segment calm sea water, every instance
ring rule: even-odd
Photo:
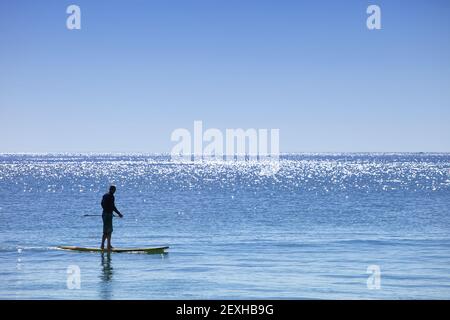
[[[295,299],[423,299],[427,298],[450,299],[450,154],[309,154],[283,155],[279,172],[274,175],[261,175],[261,164],[245,162],[174,164],[165,156],[139,155],[4,155],[0,156],[0,299],[250,299],[268,298]],[[100,201],[110,183],[117,184],[116,205],[126,217],[114,220],[113,246],[124,247],[170,245],[167,255],[78,253],[55,250],[56,245],[99,246],[102,229],[101,217],[82,217],[86,214],[101,214]],[[67,289],[67,268],[72,265],[80,267],[81,289]],[[380,289],[368,289],[369,265],[379,266],[381,273]]]

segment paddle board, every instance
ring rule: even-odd
[[[164,247],[160,247],[138,248],[113,248],[110,252],[122,253],[129,252],[151,253],[165,253],[165,250],[169,248],[170,247],[166,246]],[[58,249],[75,251],[84,252],[108,252],[107,248],[103,250],[100,248],[91,248],[87,247],[69,246],[57,246]]]

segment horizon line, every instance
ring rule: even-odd
[[[169,156],[172,154],[169,152],[154,152],[132,151],[113,151],[109,152],[103,151],[47,151],[32,152],[26,151],[24,152],[0,152],[0,155],[62,155],[60,154],[69,155],[153,155],[162,156],[166,155]],[[297,151],[293,152],[280,152],[279,155],[313,154],[450,154],[450,151]],[[191,155],[192,156],[196,155],[193,152]]]

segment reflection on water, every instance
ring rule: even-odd
[[[112,280],[113,272],[113,268],[111,264],[111,252],[102,252],[101,257],[102,271],[102,275],[101,277],[103,282],[109,282]]]
[[[101,261],[102,271],[100,275],[101,282],[100,289],[100,295],[101,299],[103,299],[107,300],[111,299],[113,295],[112,292],[112,283],[113,273],[114,273],[111,261],[112,261],[111,256],[111,252],[102,252],[101,255]]]

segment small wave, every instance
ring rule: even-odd
[[[19,254],[29,252],[40,252],[53,250],[56,247],[38,246],[23,246],[17,245],[19,246],[4,246],[0,247],[0,252],[7,253],[11,253],[15,252]]]

